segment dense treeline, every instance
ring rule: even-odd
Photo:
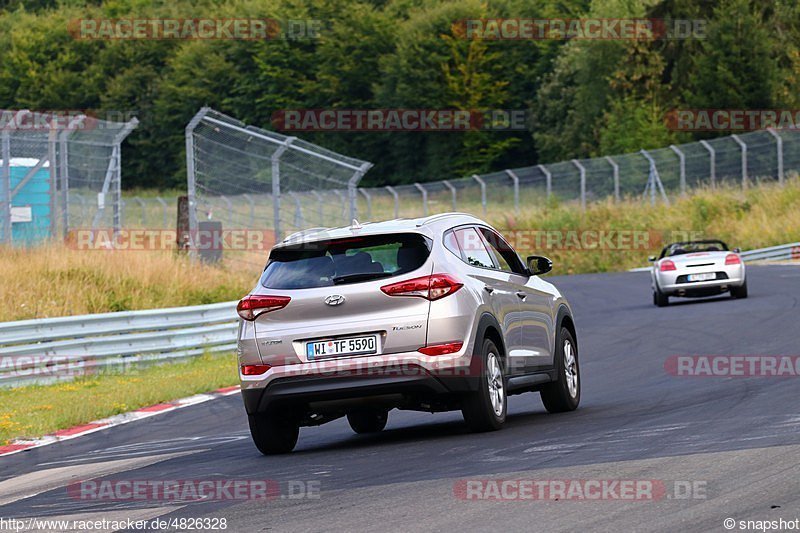
[[[677,133],[665,126],[664,113],[676,108],[800,109],[800,5],[794,0],[451,0],[235,0],[227,2],[208,0],[110,0],[97,2],[0,0],[0,108],[115,110],[135,112],[142,124],[126,145],[123,176],[127,187],[182,187],[184,180],[183,127],[200,106],[208,105],[253,124],[268,125],[276,110],[342,108],[525,109],[531,119],[530,130],[509,132],[305,133],[301,137],[340,152],[376,163],[364,183],[393,183],[450,178],[509,167],[655,147],[698,138],[703,134]],[[80,40],[69,34],[70,21],[82,18],[230,18],[313,19],[322,21],[318,39],[264,40]],[[496,17],[704,19],[704,38],[643,40],[470,40],[459,37],[459,19]]]

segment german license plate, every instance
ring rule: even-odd
[[[353,355],[378,354],[378,335],[371,335],[356,337],[326,340],[306,343],[306,353],[309,360],[320,358]]]
[[[688,282],[696,282],[712,280],[716,279],[716,273],[700,273],[698,274],[692,274],[688,275]]]

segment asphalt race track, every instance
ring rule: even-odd
[[[762,266],[748,268],[750,298],[742,301],[725,297],[697,300],[677,300],[663,310],[652,305],[648,273],[599,274],[552,278],[573,305],[578,327],[583,395],[580,410],[564,415],[547,415],[536,393],[511,397],[508,422],[503,431],[473,435],[464,428],[460,413],[430,414],[392,411],[384,433],[357,437],[343,419],[318,428],[303,428],[294,454],[263,458],[251,443],[240,398],[235,395],[0,459],[0,517],[143,519],[185,517],[227,518],[227,531],[435,530],[650,531],[725,531],[722,520],[793,520],[800,517],[800,377],[677,377],[664,370],[670,355],[800,355],[800,267]],[[88,478],[119,480],[186,480],[267,479],[280,481],[284,497],[266,501],[86,501],[67,495],[66,484]],[[665,497],[643,500],[478,501],[458,498],[453,483],[471,479],[604,480],[657,480],[668,489]],[[318,498],[287,498],[291,481],[298,487],[320,486]],[[679,485],[696,487],[689,498],[673,489]]]

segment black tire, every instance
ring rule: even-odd
[[[501,353],[491,339],[484,339],[481,350],[477,355],[479,364],[479,376],[477,390],[468,394],[462,402],[462,413],[465,421],[472,431],[479,432],[499,430],[505,422],[507,411],[507,401],[505,377],[503,373],[503,362]],[[500,400],[493,404],[493,397]],[[499,409],[495,410],[495,405],[499,406]],[[499,379],[496,377],[499,370]],[[492,384],[490,389],[490,377]]]
[[[355,411],[347,414],[348,423],[355,433],[362,434],[381,432],[386,426],[388,418],[388,411],[383,409],[370,409]]]
[[[571,333],[566,327],[562,327],[559,335],[556,349],[555,360],[557,375],[557,380],[548,384],[540,391],[542,401],[548,412],[553,413],[568,412],[576,409],[580,403],[581,389],[580,369],[577,344]],[[567,366],[565,360],[567,345],[571,346],[573,362],[569,365],[575,378],[574,395],[571,391],[569,382],[567,378]]]
[[[748,297],[748,288],[746,280],[743,285],[739,287],[732,287],[730,291],[733,298],[740,299],[744,299]]]
[[[248,418],[251,435],[254,443],[260,452],[265,455],[271,455],[291,452],[296,445],[299,433],[299,427],[297,423],[266,414],[259,415],[249,415]]]
[[[656,288],[653,293],[653,302],[655,306],[661,307],[665,307],[669,305],[669,297],[661,292]]]

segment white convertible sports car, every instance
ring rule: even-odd
[[[661,308],[668,305],[670,296],[687,297],[696,297],[711,296],[728,292],[735,298],[746,298],[748,294],[745,266],[739,254],[740,250],[736,248],[730,251],[724,242],[717,240],[695,241],[674,243],[665,247],[657,259],[654,255],[648,259],[654,263],[652,270],[653,303]]]

